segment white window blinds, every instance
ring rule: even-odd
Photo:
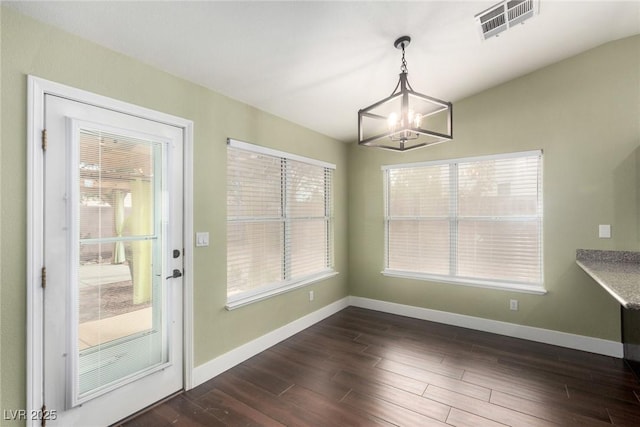
[[[232,301],[254,295],[258,295],[331,272],[333,267],[332,239],[333,217],[332,194],[332,181],[334,165],[229,139],[227,154],[227,300]]]
[[[385,226],[386,242],[385,273],[438,280],[518,289],[533,292],[542,291],[542,206],[541,151],[456,160],[387,166],[383,167],[385,182]]]

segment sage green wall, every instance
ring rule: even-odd
[[[640,36],[609,43],[463,100],[454,104],[454,141],[405,153],[393,153],[351,146],[349,160],[349,238],[350,291],[353,295],[617,341],[620,337],[619,305],[575,264],[576,248],[639,250],[637,197],[636,158],[640,141]],[[383,262],[383,193],[381,165],[522,151],[544,149],[544,280],[548,294],[541,296],[382,276]],[[604,240],[597,237],[598,224],[612,224],[613,239]],[[520,310],[515,312],[508,310],[510,298],[520,299]]]
[[[153,68],[142,63],[36,21],[3,6],[1,20],[2,93],[1,176],[2,211],[0,237],[2,254],[1,299],[1,333],[2,409],[24,409],[26,388],[25,353],[26,328],[26,186],[27,74],[33,75],[192,120],[194,124],[194,229],[211,232],[211,245],[207,248],[194,248],[194,276],[195,362],[196,366],[347,295],[347,221],[346,178],[347,146],[341,143]],[[231,312],[225,310],[226,291],[226,137],[235,138],[337,164],[335,175],[335,259],[338,276]],[[315,301],[308,302],[307,289],[315,290]]]
[[[3,377],[2,373],[3,369],[2,361],[3,349],[2,340],[0,337],[0,410],[4,408],[2,396],[2,391]],[[2,187],[2,147],[1,143],[2,139],[2,103],[0,99],[0,190]],[[2,43],[1,30],[0,32],[0,96],[2,93],[2,51]],[[2,248],[0,242],[0,311],[2,307],[2,294],[1,290],[2,268],[2,258],[1,254]],[[3,215],[2,214],[2,199],[0,196],[0,239],[2,236],[1,231],[2,227],[1,227]],[[0,333],[3,331],[2,326],[2,316],[0,312]],[[2,21],[2,15],[3,9],[0,5],[0,24]]]

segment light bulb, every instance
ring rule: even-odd
[[[415,129],[416,128],[420,128],[421,124],[422,116],[421,114],[415,114],[413,120]]]
[[[396,126],[397,128],[398,117],[396,113],[391,113],[388,117],[388,125],[390,130],[395,130]]]

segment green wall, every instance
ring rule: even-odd
[[[465,99],[454,104],[454,141],[410,152],[398,153],[351,146],[349,156],[349,238],[350,294],[359,296],[617,341],[620,337],[619,305],[575,264],[576,248],[639,250],[637,165],[640,140],[640,37],[636,36],[607,44]],[[544,281],[548,293],[542,296],[383,276],[383,194],[381,165],[521,151],[543,149],[544,231]],[[612,224],[612,239],[601,239],[597,236],[598,224]],[[509,311],[509,301],[512,297],[520,301],[520,311]]]
[[[194,231],[210,231],[211,245],[205,248],[194,248],[194,337],[196,366],[347,295],[347,218],[346,183],[347,145],[235,101],[74,36],[38,22],[3,7],[1,21],[2,92],[1,177],[2,210],[0,234],[2,256],[0,317],[1,321],[2,410],[24,408],[26,389],[25,352],[26,330],[26,186],[27,74],[33,75],[192,120],[194,124]],[[231,311],[226,311],[226,137],[234,138],[337,164],[335,179],[335,263],[338,276],[280,296]],[[315,301],[308,302],[307,289],[315,290]]]

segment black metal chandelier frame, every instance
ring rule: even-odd
[[[421,94],[413,90],[408,80],[408,72],[405,57],[405,48],[412,39],[408,36],[402,36],[393,43],[395,47],[402,50],[402,64],[398,82],[391,95],[363,109],[358,111],[358,145],[370,146],[397,151],[405,151],[451,140],[453,136],[452,127],[452,103]],[[376,110],[395,101],[400,98],[400,126],[389,127],[388,131],[365,137],[365,118],[389,122],[389,117],[379,113]],[[446,111],[446,131],[440,131],[424,128],[423,123],[427,117],[443,112]],[[427,103],[434,109],[420,115],[418,120],[412,120],[410,116],[411,108],[410,101],[412,97]],[[422,137],[423,141],[419,141]]]

